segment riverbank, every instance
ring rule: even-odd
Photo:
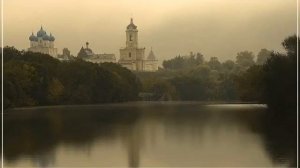
[[[235,105],[236,104],[257,104],[266,106],[265,104],[261,104],[257,102],[253,101],[132,101],[128,102],[113,103],[97,104],[81,104],[55,105],[35,106],[16,107],[5,109],[4,112],[5,114],[7,111],[14,110],[20,110],[37,109],[56,108],[64,108],[89,107],[94,107],[113,106],[122,106],[141,105],[156,105],[154,104],[161,105],[161,104],[168,105],[179,104],[183,105],[194,104],[211,105],[215,105],[222,104],[220,105],[227,104],[227,105],[231,104]]]

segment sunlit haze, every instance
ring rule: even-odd
[[[200,52],[204,55],[206,59],[213,56],[219,57],[221,61],[228,59],[234,59],[237,52],[247,50],[252,51],[256,54],[260,49],[265,48],[271,50],[282,51],[281,41],[288,36],[296,33],[296,0],[174,0],[117,0],[113,1],[103,0],[86,0],[82,1],[68,0],[4,0],[4,45],[14,46],[18,49],[27,49],[29,45],[28,37],[39,30],[41,25],[49,33],[51,32],[56,38],[55,44],[61,54],[64,47],[68,48],[75,57],[87,40],[95,53],[114,53],[119,59],[119,49],[125,46],[125,30],[132,17],[139,31],[139,46],[146,47],[146,54],[148,54],[151,45],[160,62],[165,59],[168,59],[180,54],[182,55],[187,54],[191,51],[196,52]]]

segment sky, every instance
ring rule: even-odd
[[[94,53],[114,53],[119,58],[119,49],[125,46],[125,30],[132,17],[139,31],[139,47],[146,47],[146,57],[151,47],[159,61],[172,58],[178,55],[186,55],[191,52],[201,52],[207,60],[211,57],[217,57],[222,61],[229,59],[235,59],[237,53],[244,50],[252,51],[256,55],[261,48],[282,52],[281,42],[287,37],[296,33],[297,20],[297,0],[291,0],[150,0],[46,0],[3,0],[3,30],[4,46],[14,46],[18,49],[27,49],[30,43],[28,39],[32,32],[36,33],[42,25],[48,34],[51,32],[56,37],[55,46],[61,54],[63,48],[68,48],[75,57],[83,45],[88,41]]]

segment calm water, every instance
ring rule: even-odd
[[[293,145],[294,141],[289,139],[289,134],[279,133],[283,131],[270,130],[269,122],[264,117],[267,110],[264,105],[252,104],[206,104],[194,102],[178,103],[153,103],[140,102],[120,104],[81,106],[64,106],[16,109],[5,112],[4,119],[4,167],[11,167],[102,167],[114,166],[123,167],[140,167],[149,166],[172,167],[205,167],[209,166],[244,167],[254,166],[267,167],[279,166],[286,167],[295,163],[295,149]]]

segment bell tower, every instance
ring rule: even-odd
[[[119,63],[123,66],[131,70],[136,71],[143,71],[144,67],[144,62],[143,64],[145,48],[139,48],[138,45],[138,33],[137,26],[133,23],[133,19],[131,17],[130,24],[127,26],[126,31],[126,47],[120,49],[120,58]]]
[[[138,32],[137,27],[138,26],[134,25],[132,17],[130,23],[127,27],[126,32],[126,47],[133,48],[138,48]]]

